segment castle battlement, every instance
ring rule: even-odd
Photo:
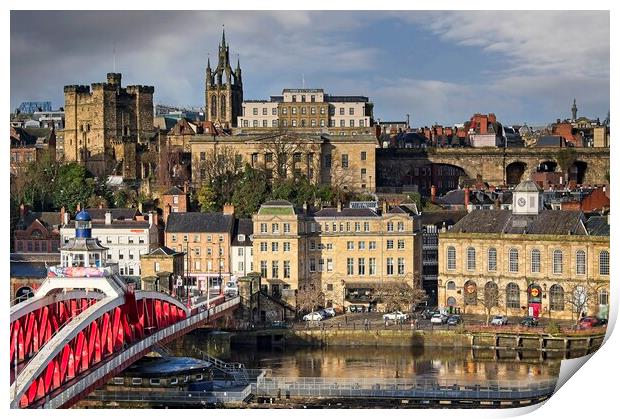
[[[142,93],[153,94],[154,92],[154,86],[142,85],[130,85],[125,87],[128,94]]]
[[[64,92],[67,93],[90,93],[90,87],[87,85],[67,85],[65,86],[64,87]]]
[[[119,88],[118,87],[117,85],[104,82],[96,82],[98,83],[93,83],[92,82],[91,87],[93,91],[98,90],[111,91],[115,91]]]

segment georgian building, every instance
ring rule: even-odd
[[[609,284],[609,229],[601,228],[601,222],[587,223],[582,212],[544,210],[541,191],[534,181],[524,181],[514,189],[512,210],[474,210],[455,224],[451,230],[439,233],[439,275],[438,280],[439,306],[451,307],[464,313],[485,314],[484,303],[485,289],[495,289],[500,297],[493,313],[513,316],[530,316],[561,319],[576,318],[584,314],[606,315],[608,308]],[[580,299],[588,301],[583,313],[577,313]]]
[[[409,205],[402,205],[380,211],[364,208],[324,208],[314,212],[298,209],[287,201],[271,201],[262,205],[258,213],[253,216],[254,230],[254,263],[270,294],[285,299],[292,304],[296,303],[287,299],[293,291],[307,284],[320,287],[325,296],[324,306],[344,308],[353,304],[376,308],[381,302],[376,296],[377,289],[384,283],[397,282],[421,286],[420,269],[418,260],[420,236],[416,220],[417,210]]]
[[[252,219],[248,218],[235,219],[235,222],[232,238],[231,253],[231,267],[232,275],[237,278],[243,277],[254,271],[253,254],[253,226]]]

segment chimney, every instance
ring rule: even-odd
[[[223,214],[226,215],[234,215],[235,211],[235,206],[229,203],[225,203],[223,207]]]
[[[20,204],[20,218],[23,218],[26,212],[24,204],[22,204],[24,203]]]
[[[148,218],[149,226],[150,227],[153,225],[154,221],[153,212],[149,212],[148,214]]]
[[[66,210],[65,212],[65,207],[63,206],[60,211],[60,225],[65,225],[65,216]]]
[[[465,189],[464,187],[464,204],[466,209],[467,209],[470,203],[470,189],[466,187]]]
[[[340,201],[338,201],[337,204],[337,212],[341,212],[342,210],[342,205]]]
[[[76,212],[80,212],[81,210],[81,205],[79,202],[76,207]]]
[[[143,206],[142,202],[138,202],[138,210],[141,214],[143,211]]]
[[[186,195],[188,192],[188,183],[190,182],[186,181],[185,181],[183,185],[183,190]]]
[[[64,225],[68,225],[69,223],[69,214],[70,213],[66,212],[64,214]]]
[[[105,224],[107,225],[111,225],[112,223],[112,215],[110,211],[107,211],[105,214]]]
[[[431,202],[434,204],[436,200],[436,195],[437,189],[435,185],[432,185],[431,188]]]

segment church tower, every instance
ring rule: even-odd
[[[228,128],[235,127],[237,123],[237,117],[241,115],[243,97],[243,93],[241,71],[238,60],[237,67],[234,71],[230,63],[229,51],[229,47],[226,43],[224,30],[223,29],[221,43],[219,47],[217,68],[212,70],[209,58],[207,64],[205,82],[205,119],[219,124],[223,127]]]
[[[571,109],[572,115],[572,120],[575,121],[577,120],[577,113],[578,109],[576,103],[576,99],[574,99],[573,105]]]

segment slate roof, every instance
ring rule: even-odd
[[[251,246],[253,241],[249,238],[253,233],[253,224],[252,219],[248,218],[243,218],[239,219],[235,219],[235,223],[233,231],[233,235],[232,246]],[[237,236],[241,234],[245,235],[245,242],[240,242]]]
[[[431,225],[442,226],[444,222],[448,225],[453,225],[469,213],[465,210],[444,210],[440,211],[435,211],[423,212],[420,218],[421,225]]]
[[[39,262],[17,262],[11,261],[10,266],[10,277],[15,278],[47,278],[47,269],[45,263]]]
[[[595,236],[610,236],[610,225],[607,220],[607,216],[591,216],[586,223],[586,228],[589,234]]]
[[[195,232],[216,233],[232,233],[235,218],[231,215],[225,215],[221,213],[212,213],[190,212],[188,213],[171,213],[168,217],[166,228],[166,232],[177,233],[191,233]]]
[[[113,220],[132,220],[138,215],[140,215],[140,213],[137,209],[133,208],[87,208],[86,210],[90,215],[92,220],[105,220],[105,216],[106,212],[110,212]]]
[[[179,188],[175,186],[174,186],[162,195],[165,195],[163,196],[170,195],[183,195],[185,194],[184,191]]]
[[[28,228],[34,221],[38,219],[45,227],[50,228],[61,225],[61,219],[60,212],[27,212],[18,222],[16,226],[19,229],[24,230]]]
[[[521,182],[515,187],[514,191],[517,192],[540,192],[541,190],[537,183],[531,180],[527,180],[522,182]]]
[[[582,222],[583,214],[579,211],[561,211],[543,210],[537,215],[515,215],[509,210],[475,210],[465,216],[453,226],[452,232],[463,233],[530,234],[555,235],[586,235],[587,233]]]
[[[94,238],[80,239],[82,238],[70,238],[67,244],[60,247],[60,250],[78,251],[93,250],[107,250],[108,248],[101,245],[98,239]]]
[[[561,147],[566,144],[566,140],[562,137],[558,135],[549,135],[547,136],[541,136],[534,145],[534,147]]]
[[[342,208],[340,213],[337,208],[324,208],[314,213],[314,217],[378,217],[378,214],[374,211],[370,209],[366,208]]]
[[[159,255],[170,256],[183,252],[178,252],[168,247],[162,245],[162,246],[159,247],[147,254],[150,256],[155,256]]]

